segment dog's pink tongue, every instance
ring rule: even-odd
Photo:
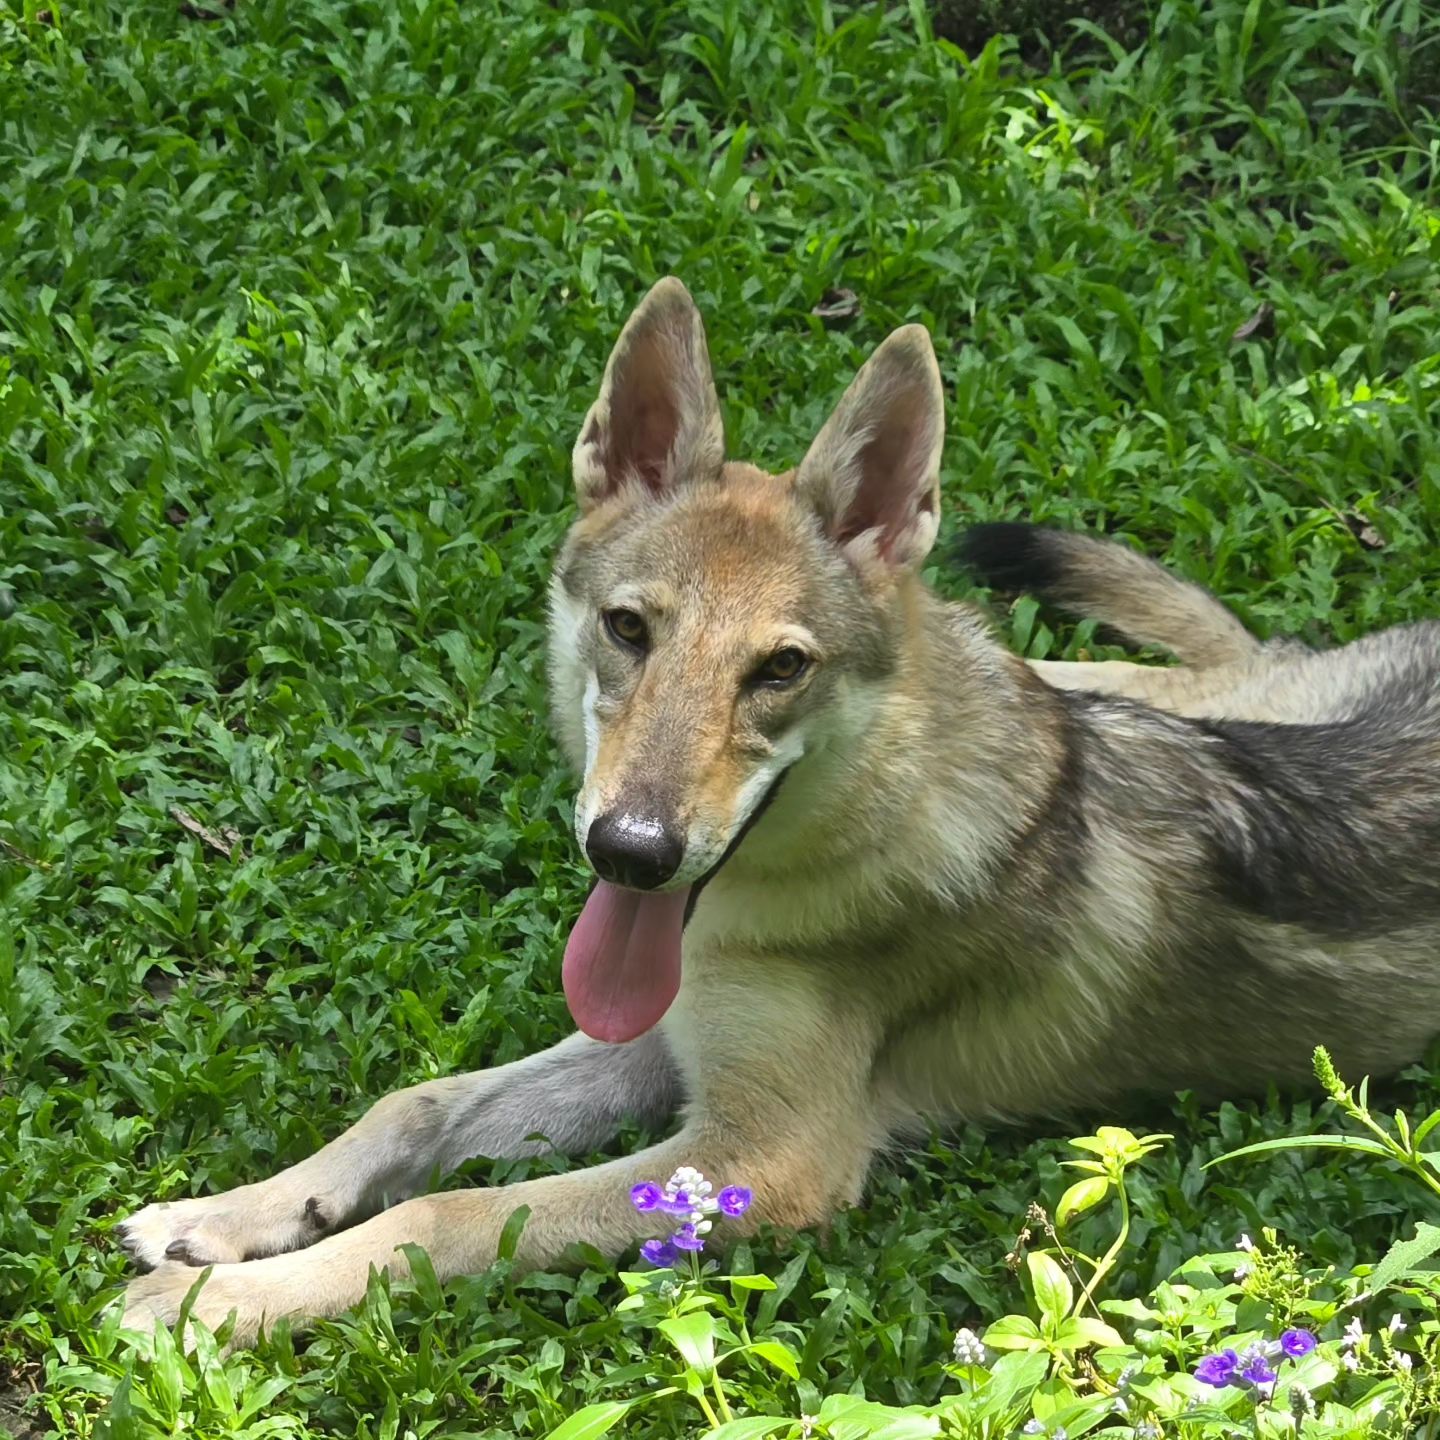
[[[649,1030],[661,1019],[677,995],[681,979],[681,938],[688,890],[658,894],[640,894],[602,881],[596,885],[573,929],[563,958],[562,979],[569,1009],[580,1029],[594,1039],[615,1043],[629,1041]]]

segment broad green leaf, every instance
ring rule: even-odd
[[[798,1380],[800,1373],[797,1359],[787,1347],[777,1341],[764,1340],[753,1343],[746,1348],[792,1380]]]
[[[1064,1192],[1056,1208],[1056,1225],[1064,1226],[1083,1213],[1101,1203],[1109,1193],[1112,1184],[1105,1176],[1090,1176],[1075,1183]]]
[[[826,1396],[817,1417],[833,1440],[922,1440],[937,1435],[941,1427],[938,1418],[914,1410],[877,1404],[861,1397],[847,1394]]]
[[[631,1409],[634,1401],[607,1401],[588,1405],[577,1411],[549,1433],[548,1440],[596,1440],[610,1431]]]
[[[1413,1236],[1409,1239],[1396,1241],[1390,1248],[1368,1278],[1366,1289],[1373,1293],[1397,1281],[1416,1269],[1420,1264],[1440,1251],[1440,1226],[1425,1222],[1418,1222]]]
[[[987,1328],[982,1338],[984,1344],[999,1350],[1025,1350],[1037,1348],[1043,1345],[1040,1331],[1035,1322],[1027,1316],[1008,1315],[995,1322]]]
[[[1123,1338],[1115,1329],[1101,1320],[1090,1317],[1071,1317],[1061,1324],[1053,1341],[1059,1348],[1068,1350],[1092,1346],[1119,1346],[1124,1344]]]
[[[1413,1144],[1418,1148],[1423,1142],[1440,1124],[1440,1108],[1430,1114],[1416,1127],[1413,1137]]]
[[[1002,1354],[991,1368],[990,1379],[981,1387],[976,1415],[980,1418],[1000,1416],[1013,1404],[1025,1402],[1048,1373],[1050,1358],[1042,1349],[1032,1349],[1027,1352]]]
[[[795,1425],[793,1418],[772,1416],[747,1416],[728,1421],[704,1433],[702,1440],[762,1440],[766,1436]]]
[[[1362,1137],[1339,1135],[1282,1137],[1245,1146],[1229,1152],[1206,1163],[1204,1169],[1244,1156],[1291,1149],[1323,1148],[1351,1150],[1393,1159],[1391,1151],[1377,1141]]]
[[[1069,1313],[1073,1300],[1073,1286],[1060,1265],[1048,1253],[1033,1251],[1027,1255],[1026,1260],[1037,1304],[1043,1316],[1057,1325]]]
[[[668,1318],[659,1322],[656,1328],[671,1341],[685,1362],[704,1380],[708,1381],[714,1370],[715,1320],[709,1311],[697,1310],[684,1315]]]
[[[502,1229],[497,1246],[497,1257],[503,1260],[513,1260],[522,1234],[530,1215],[529,1206],[521,1205],[508,1217]]]
[[[767,1275],[757,1274],[726,1277],[727,1282],[735,1289],[751,1291],[772,1291],[776,1289],[776,1282]]]
[[[1107,1313],[1119,1315],[1139,1321],[1156,1321],[1159,1317],[1159,1311],[1152,1308],[1143,1300],[1137,1298],[1125,1300],[1106,1300],[1100,1302],[1100,1308]]]

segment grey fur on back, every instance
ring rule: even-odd
[[[1115,968],[1128,976],[1101,1053],[1113,1069],[1100,1088],[1128,1073],[1144,1088],[1198,1085],[1218,1093],[1305,1075],[1310,1048],[1324,1042],[1357,1072],[1384,1071],[1413,1058],[1440,1027],[1440,623],[1407,624],[1325,652],[1287,643],[1216,646],[1212,641],[1237,623],[1206,593],[1174,580],[1166,602],[1172,620],[1189,606],[1209,637],[1199,650],[1219,663],[1184,689],[1157,689],[1157,703],[1083,690],[1055,690],[1054,721],[1063,737],[1064,781],[1050,807],[1046,855],[1049,883],[1032,887],[1026,902],[1041,907],[1032,943],[1062,966],[1084,912],[1103,930],[1098,855],[1118,849],[1126,858],[1132,912],[1144,911],[1144,941]],[[1111,622],[1185,653],[1186,636],[1146,623],[1171,577],[1119,545],[1007,525],[999,547],[992,526],[965,546],[966,556],[988,581],[1024,586],[1023,556],[1039,559],[1037,590],[1073,601],[1086,593],[1103,594]],[[1147,675],[1161,685],[1173,670],[1117,664],[1075,668],[1139,693]],[[1127,578],[1140,575],[1142,593],[1133,611],[1125,600]],[[1081,561],[1080,580],[1065,569],[1070,559]]]

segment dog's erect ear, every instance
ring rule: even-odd
[[[667,276],[650,290],[627,322],[607,364],[598,398],[588,413],[573,452],[574,479],[581,508],[586,511],[629,484],[659,494],[680,483],[717,477],[725,459],[723,430],[701,315],[681,281]]]
[[[795,481],[797,492],[815,507],[828,534],[841,546],[851,547],[857,559],[878,559],[895,568],[918,566],[933,545],[939,524],[939,466],[944,436],[943,387],[930,336],[922,325],[910,324],[890,334],[864,365],[802,460]]]

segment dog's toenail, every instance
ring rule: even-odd
[[[178,1239],[173,1241],[165,1248],[165,1258],[190,1263],[190,1255],[187,1242]]]

